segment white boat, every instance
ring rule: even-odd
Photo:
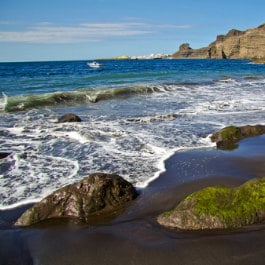
[[[91,62],[88,62],[87,65],[92,68],[98,68],[102,67],[102,64],[99,63],[95,61]]]

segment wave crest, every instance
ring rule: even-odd
[[[64,92],[57,92],[53,93],[39,94],[20,96],[15,96],[5,97],[5,101],[3,110],[6,112],[11,112],[22,111],[30,109],[48,107],[52,107],[58,105],[74,105],[88,103],[96,103],[100,101],[113,99],[120,98],[125,98],[137,95],[149,94],[158,92],[162,92],[168,90],[162,86],[136,86],[134,87],[128,87],[108,89],[100,89],[96,90],[88,89],[79,90]]]

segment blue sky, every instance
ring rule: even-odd
[[[217,34],[225,34],[231,28],[243,30],[265,23],[265,0],[259,0],[224,0],[220,1],[210,0],[137,0],[130,1],[122,0],[0,0],[0,62],[13,61],[71,60],[83,60],[97,58],[108,58],[123,55],[145,55],[153,53],[166,53],[170,54],[176,51],[181,43],[188,42],[192,48],[199,48],[205,46],[215,40]]]

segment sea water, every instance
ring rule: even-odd
[[[97,69],[88,68],[86,61],[0,63],[0,91],[2,96],[0,102],[0,152],[7,152],[11,154],[0,162],[0,208],[3,209],[29,202],[37,201],[58,188],[77,181],[94,172],[118,173],[139,188],[144,188],[164,170],[164,161],[174,153],[196,148],[214,148],[208,136],[226,125],[264,124],[265,96],[265,65],[252,63],[247,60],[173,60],[112,60],[100,61],[104,67]],[[75,113],[82,119],[82,123],[57,123],[58,118],[65,113]]]

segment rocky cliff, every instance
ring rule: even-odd
[[[187,42],[180,46],[178,51],[171,56],[177,58],[202,58],[225,59],[246,59],[265,58],[265,23],[258,27],[242,31],[234,29],[230,30],[226,35],[218,35],[215,41],[208,46],[198,49],[192,49]]]

